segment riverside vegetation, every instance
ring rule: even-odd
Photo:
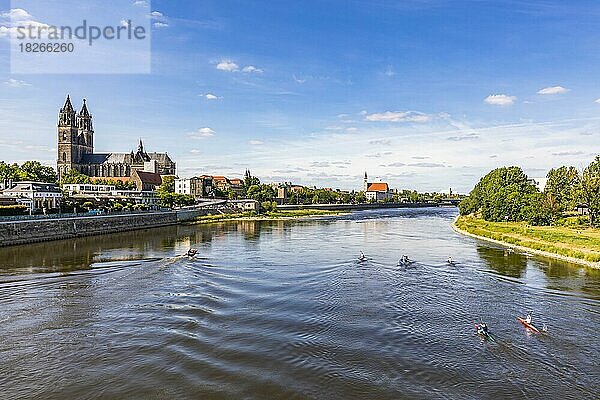
[[[548,181],[543,192],[539,192],[519,167],[504,167],[493,170],[481,179],[469,195],[459,204],[460,214],[455,223],[456,228],[472,234],[511,244],[590,262],[600,262],[600,155],[596,157],[581,173],[571,165],[549,170],[547,175]],[[585,210],[585,215],[578,215],[576,209]]]

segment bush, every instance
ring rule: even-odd
[[[23,205],[10,205],[8,206],[0,206],[0,216],[14,216],[23,215],[27,213],[28,209],[29,208]]]

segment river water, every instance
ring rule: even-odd
[[[0,249],[0,398],[289,399],[352,399],[525,398],[588,399],[600,397],[600,271],[512,252],[456,234],[450,227],[456,209],[406,209],[356,212],[349,215],[299,221],[236,222],[198,226],[181,226]],[[548,326],[547,335],[528,334],[515,318],[531,312],[534,324]],[[489,325],[496,341],[474,336],[474,323],[482,317]],[[395,265],[403,253],[416,262],[406,268]],[[191,246],[199,249],[196,260],[180,256]],[[450,254],[458,262],[453,267],[445,262]],[[368,256],[364,263],[356,260],[361,250]]]

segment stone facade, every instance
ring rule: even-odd
[[[124,153],[94,153],[94,131],[92,121],[92,115],[89,113],[85,98],[81,110],[77,113],[73,106],[68,95],[65,104],[60,110],[58,125],[58,149],[57,172],[60,180],[71,168],[91,177],[101,178],[130,177],[135,170],[144,170],[151,166],[159,175],[176,175],[176,165],[170,158],[167,153],[150,153],[145,151],[141,139],[136,152]]]

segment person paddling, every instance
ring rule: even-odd
[[[362,251],[360,253],[359,259],[358,257],[359,261],[363,261],[367,258],[366,257]]]
[[[190,257],[194,257],[197,253],[197,249],[191,248],[190,248],[186,254],[186,255]]]

